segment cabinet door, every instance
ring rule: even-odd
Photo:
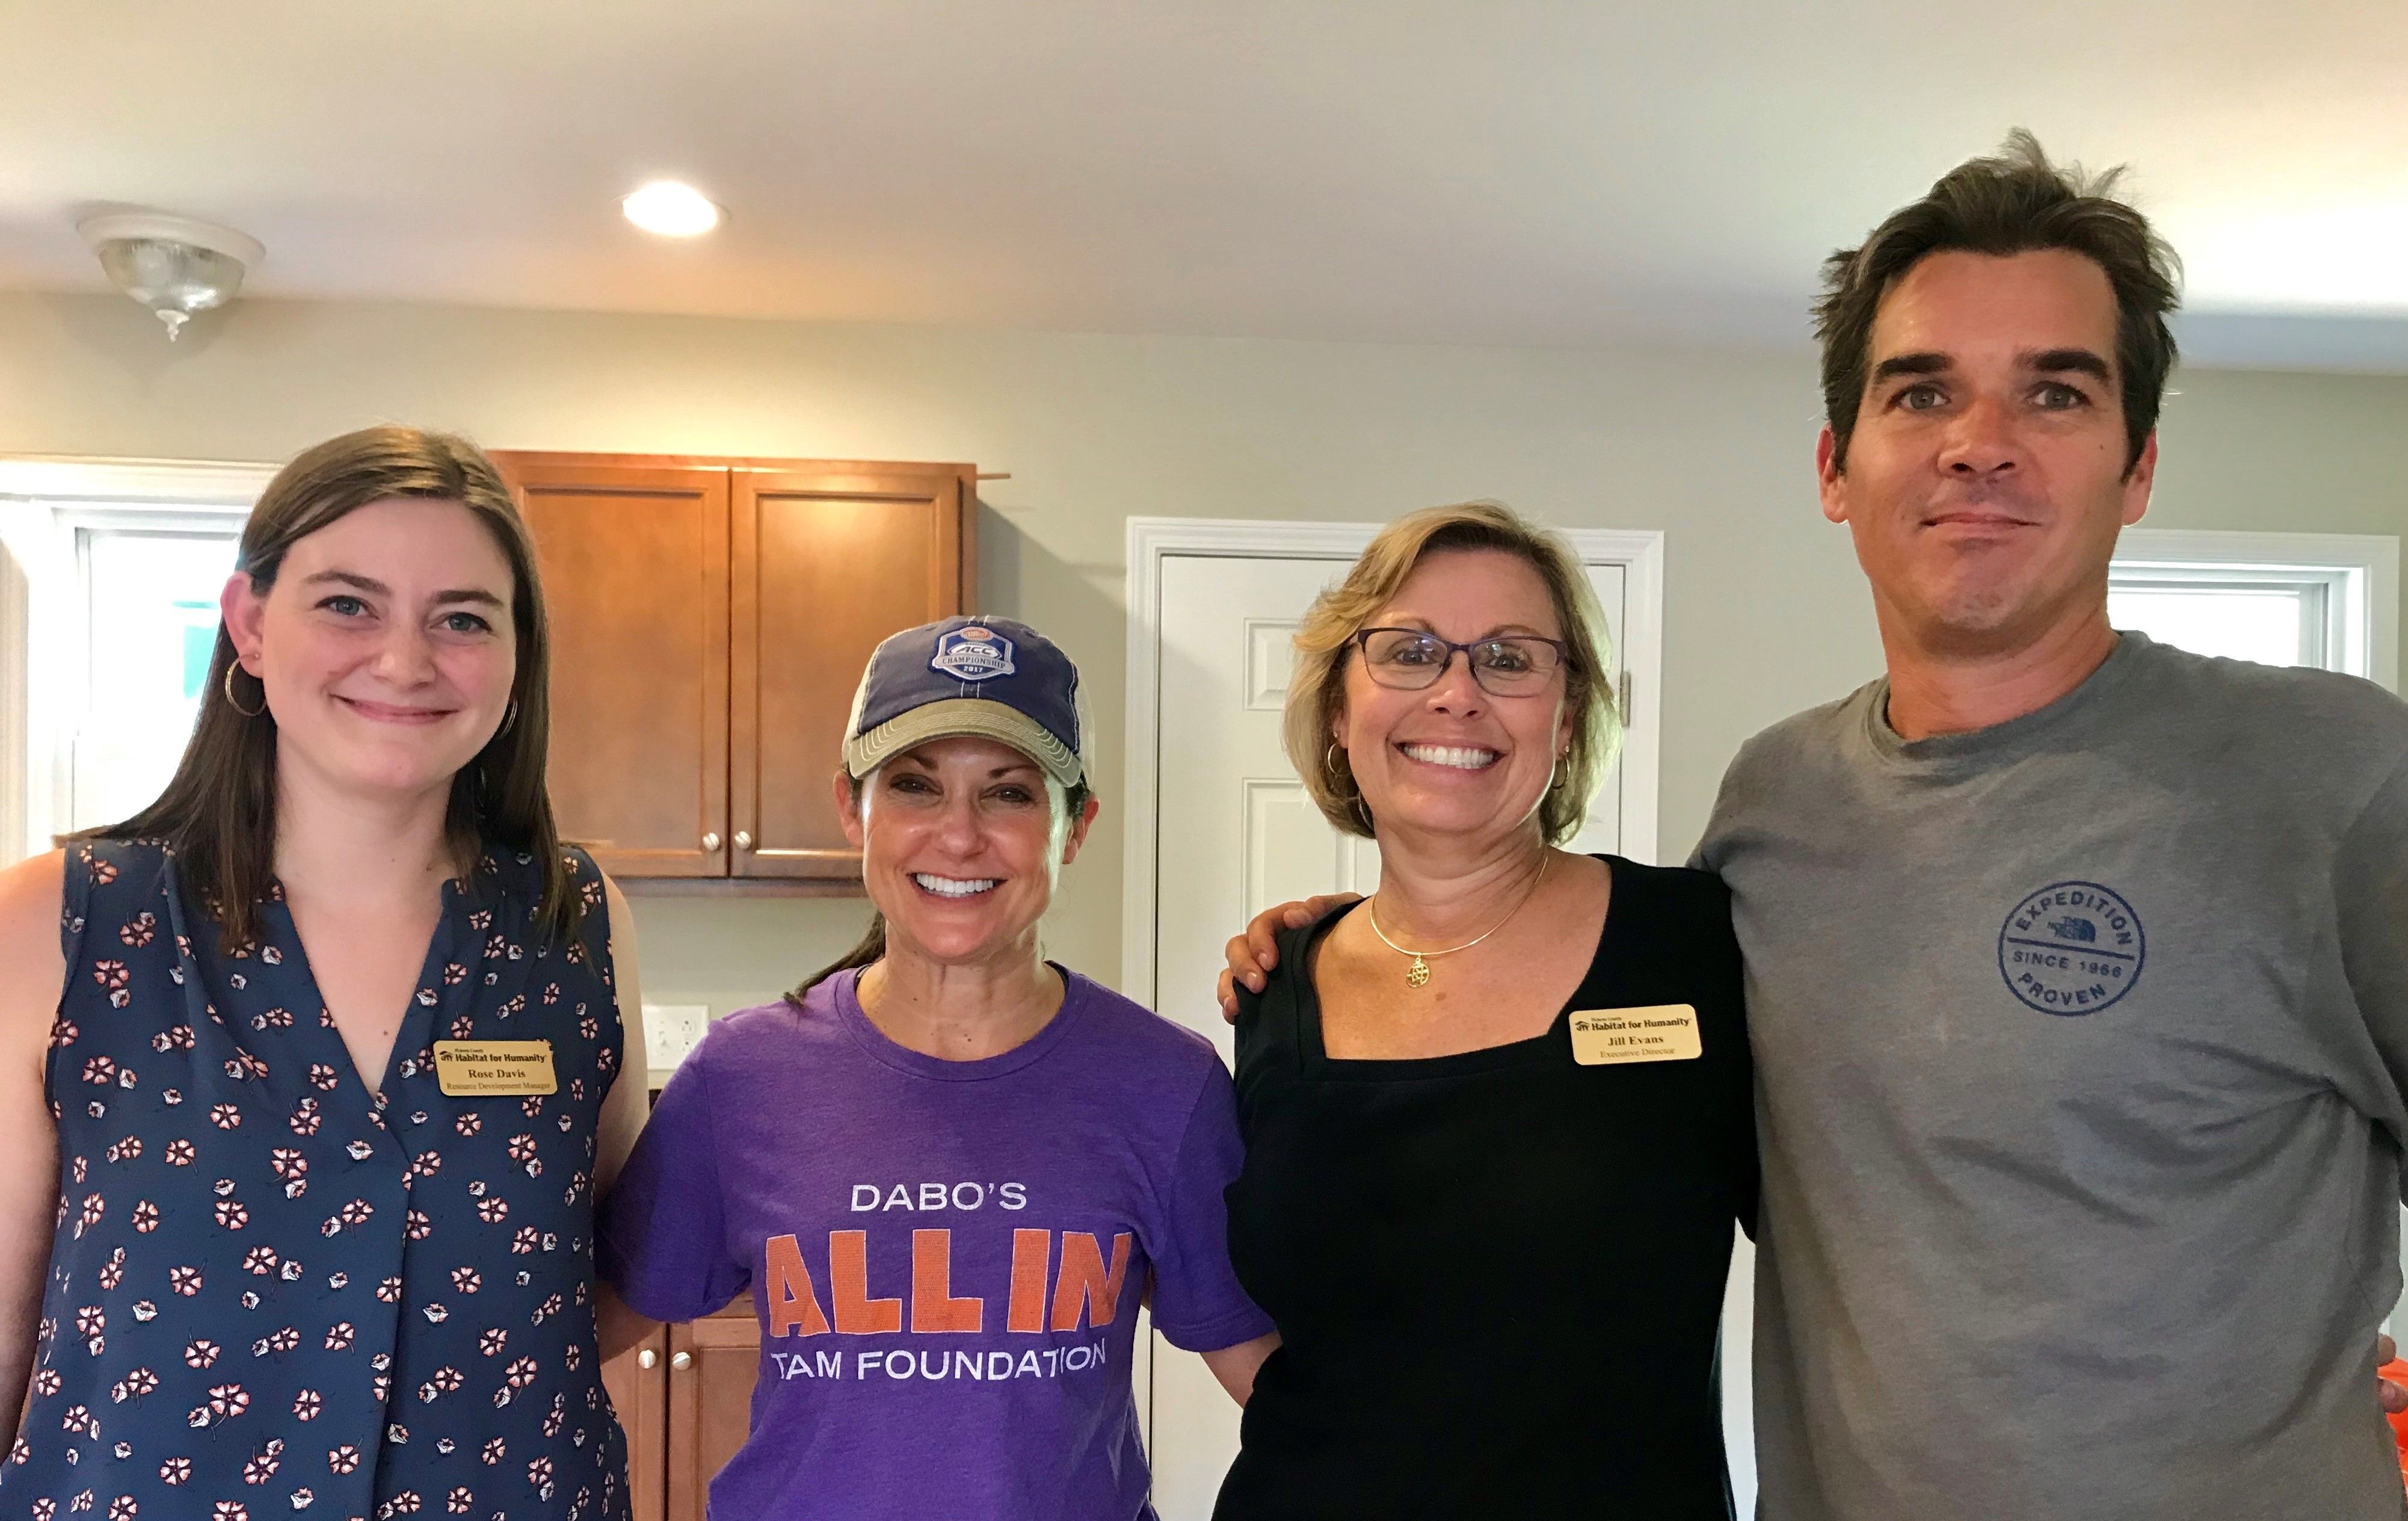
[[[733,1309],[737,1311],[667,1327],[669,1350],[666,1515],[669,1521],[705,1521],[710,1481],[740,1447],[749,1433],[751,1399],[757,1378],[760,1331],[748,1294]]]
[[[890,633],[962,610],[970,592],[966,519],[975,501],[975,474],[963,466],[831,466],[811,470],[735,471],[732,511],[731,800],[734,875],[858,882],[859,857],[845,840],[830,791],[854,693],[870,653]]]
[[[726,873],[728,471],[607,464],[497,454],[516,488],[538,547],[552,634],[550,788],[562,837],[587,846],[604,869],[632,878],[724,877]]]
[[[605,1387],[626,1438],[633,1521],[662,1521],[666,1500],[666,1450],[669,1332],[661,1327],[642,1342],[607,1362],[602,1371]]]

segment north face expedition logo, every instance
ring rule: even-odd
[[[2124,895],[2095,882],[2071,881],[2055,883],[2027,897],[2012,911],[2000,931],[1999,952],[2000,972],[2014,995],[2031,1009],[2053,1015],[2086,1015],[2117,1003],[2140,979],[2146,954],[2145,935],[2139,916]]]

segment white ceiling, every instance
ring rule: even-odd
[[[1580,347],[1637,337],[1798,343],[1818,259],[2014,124],[2031,125],[2060,158],[2133,165],[2131,187],[2188,260],[2194,353],[2215,361],[2408,368],[2408,7],[2398,0],[2029,0],[2022,5],[1715,0],[349,0],[343,5],[0,0],[0,287],[106,289],[72,222],[95,203],[152,205],[234,224],[267,245],[254,294],[1125,331]],[[730,209],[723,232],[690,245],[652,240],[618,219],[616,197],[654,176],[686,177]]]

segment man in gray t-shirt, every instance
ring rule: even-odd
[[[1978,730],[1904,740],[1885,718],[1885,681],[1759,735],[1731,767],[1702,854],[1732,885],[1757,1059],[1764,1188],[1759,1231],[1756,1396],[1764,1514],[1782,1519],[2396,1516],[2401,1482],[2372,1390],[2368,1346],[2398,1291],[2399,1136],[2408,1129],[2408,710],[2364,682],[2199,658],[2128,633],[2079,688],[2037,711]]]
[[[2171,260],[2136,211],[2056,170],[2020,136],[2003,157],[1965,165],[1827,267],[1821,493],[1827,516],[1847,524],[1872,591],[1889,673],[1843,701],[1794,717],[1749,742],[1731,768],[1698,857],[1727,879],[1746,963],[1764,1165],[1756,1342],[1761,1514],[1777,1521],[2188,1521],[2197,1517],[2399,1517],[2402,1485],[2372,1389],[2374,1333],[2400,1289],[2397,1227],[2408,1076],[2408,709],[2362,681],[2200,658],[2109,628],[2104,594],[2116,532],[2144,510],[2156,458],[2155,414],[2172,359]]]

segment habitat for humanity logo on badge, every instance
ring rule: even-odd
[[[984,626],[971,624],[939,636],[930,667],[964,682],[975,682],[1014,673],[1012,641]]]
[[[2027,897],[2013,910],[2000,934],[2000,970],[2016,997],[2034,1010],[2056,1015],[2086,1015],[2110,1006],[2128,994],[2140,977],[2145,955],[2145,937],[2139,916],[2121,895],[2098,883],[2079,881],[2055,883]]]

